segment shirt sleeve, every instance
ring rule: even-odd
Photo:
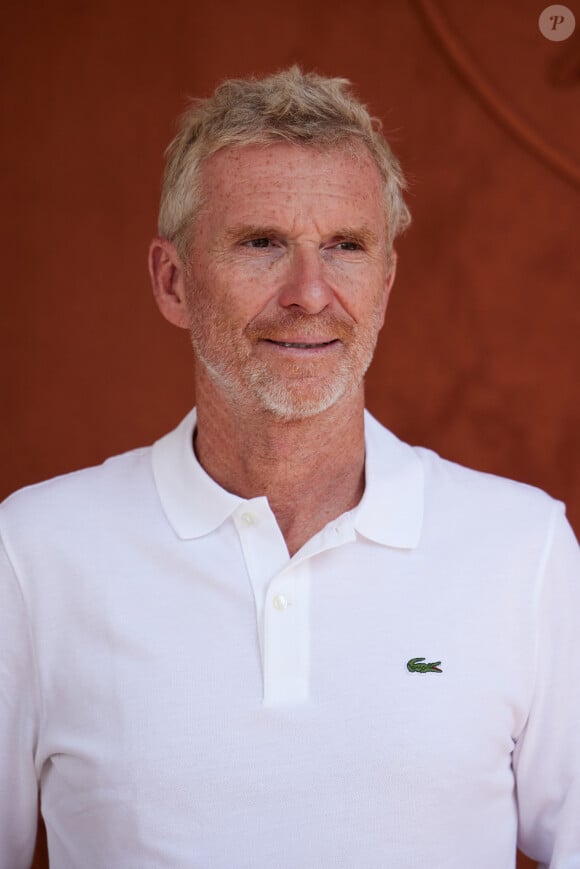
[[[529,663],[535,669],[535,685],[527,723],[515,747],[513,758],[519,817],[519,846],[523,852],[540,863],[540,869],[578,869],[580,865],[580,549],[572,531],[564,516],[563,505],[557,504],[536,588],[536,614],[535,659]]]
[[[36,837],[38,788],[34,763],[34,751],[37,733],[37,680],[28,621],[20,588],[4,547],[0,539],[0,869],[28,869],[32,861]]]

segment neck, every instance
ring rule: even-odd
[[[362,388],[354,395],[340,401],[322,413],[305,419],[288,421],[279,418],[267,411],[235,404],[214,389],[212,383],[196,377],[197,429],[195,448],[198,459],[208,474],[225,489],[244,498],[267,497],[291,555],[330,521],[355,506],[361,499],[364,489],[364,396]]]

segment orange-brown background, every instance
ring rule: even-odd
[[[426,445],[459,462],[536,484],[567,501],[573,525],[580,528],[578,369],[580,178],[580,40],[577,33],[564,43],[550,43],[538,32],[537,17],[547,3],[530,0],[301,0],[250,3],[245,0],[166,0],[114,0],[29,0],[4,10],[2,175],[3,305],[0,337],[3,361],[0,496],[30,482],[103,460],[107,455],[150,442],[178,421],[194,400],[188,339],[160,320],[150,296],[145,266],[145,250],[154,227],[163,152],[188,95],[205,95],[225,76],[264,73],[297,61],[308,69],[352,78],[360,95],[382,119],[412,180],[409,200],[416,221],[399,246],[400,269],[387,324],[368,381],[368,404],[373,412],[403,438]],[[580,25],[580,0],[567,0]],[[35,867],[47,865],[40,848]]]

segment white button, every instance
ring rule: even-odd
[[[249,512],[246,512],[241,515],[241,518],[242,522],[248,526],[255,524],[255,515]]]
[[[287,598],[283,594],[279,594],[274,597],[273,601],[273,605],[276,610],[282,611],[287,608],[288,604]]]

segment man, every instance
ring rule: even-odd
[[[397,263],[392,241],[410,219],[400,193],[405,183],[396,159],[345,81],[303,74],[296,68],[262,80],[226,81],[208,101],[194,102],[168,155],[158,235],[150,247],[150,267],[157,303],[167,320],[190,331],[196,362],[196,410],[157,444],[16,494],[2,508],[0,723],[2,730],[1,868],[27,867],[33,850],[38,782],[54,869],[142,869],[347,867],[351,869],[507,869],[515,864],[516,844],[551,869],[580,867],[579,691],[580,557],[561,505],[534,489],[467,470],[400,442],[364,411],[363,379],[382,325]]]

